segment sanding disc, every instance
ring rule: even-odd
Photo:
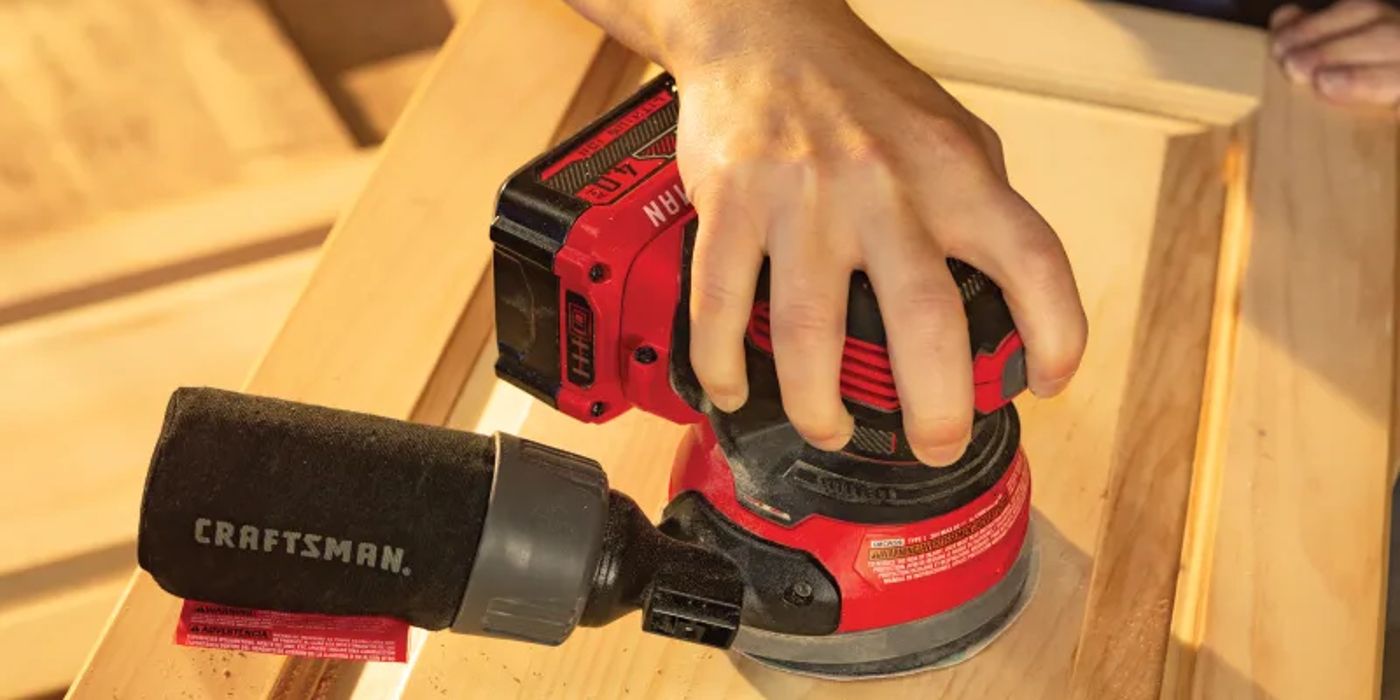
[[[819,637],[777,634],[743,627],[734,644],[734,650],[765,666],[796,674],[832,680],[854,680],[895,677],[956,665],[974,656],[989,645],[1016,620],[1031,598],[1039,568],[1039,562],[1034,513],[1021,553],[1001,581],[977,598],[951,610],[926,618],[887,628]]]

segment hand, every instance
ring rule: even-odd
[[[1369,104],[1400,110],[1400,10],[1381,0],[1341,0],[1324,10],[1308,13],[1293,5],[1281,6],[1270,18],[1273,54],[1294,81],[1312,85],[1323,98],[1341,104]]]
[[[764,255],[770,259],[771,334],[784,408],[797,430],[818,449],[838,450],[849,441],[854,425],[841,400],[839,380],[851,271],[866,270],[878,295],[909,444],[921,462],[945,466],[961,456],[969,440],[974,401],[967,321],[944,257],[953,256],[983,270],[1002,287],[1026,347],[1030,388],[1041,397],[1056,394],[1077,369],[1086,339],[1086,321],[1064,249],[1047,223],[1008,184],[997,136],[925,74],[901,58],[839,0],[572,0],[580,10],[673,72],[681,92],[677,165],[700,220],[692,264],[692,365],[711,402],[724,411],[736,410],[747,401],[744,336]]]

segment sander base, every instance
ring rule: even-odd
[[[832,680],[854,680],[895,677],[955,665],[973,656],[986,647],[1014,622],[1031,597],[1039,567],[1038,549],[1035,545],[1035,519],[1033,515],[1021,552],[1003,579],[978,597],[952,610],[892,627],[819,637],[779,634],[747,627],[740,629],[732,648],[762,665],[790,673]]]

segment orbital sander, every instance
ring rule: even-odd
[[[633,407],[692,427],[677,454],[661,529],[668,534],[724,553],[740,565],[746,590],[743,623],[734,645],[753,658],[790,670],[841,677],[896,674],[955,660],[989,639],[1022,602],[1033,563],[1028,537],[1030,473],[1019,447],[1019,422],[1011,401],[1026,385],[1023,347],[999,288],[983,273],[954,259],[947,262],[962,294],[969,325],[976,403],[972,440],[964,456],[948,469],[919,466],[906,440],[877,299],[864,273],[852,275],[840,379],[841,395],[856,424],[850,442],[839,452],[820,451],[803,441],[783,412],[770,341],[766,265],[762,273],[745,340],[749,398],[743,408],[728,414],[707,403],[689,364],[689,263],[697,222],[675,165],[678,96],[673,80],[663,75],[589,128],[518,171],[503,187],[492,231],[500,376],[577,419],[602,423]]]
[[[954,259],[947,262],[962,294],[970,331],[977,408],[970,445],[956,464],[937,469],[918,464],[906,440],[877,300],[863,272],[852,275],[840,382],[842,399],[856,421],[851,442],[835,453],[808,445],[785,418],[772,355],[766,269],[761,275],[745,342],[750,398],[734,413],[719,411],[706,400],[688,360],[689,263],[697,223],[675,163],[678,94],[665,74],[579,134],[520,169],[503,187],[492,227],[499,376],[578,420],[603,423],[634,407],[690,427],[674,459],[669,504],[653,527],[629,498],[609,490],[602,469],[584,458],[502,434],[491,438],[323,408],[206,389],[181,389],[172,399],[144,494],[138,551],[141,564],[170,593],[203,601],[292,612],[390,615],[423,627],[557,645],[578,625],[602,625],[638,608],[646,631],[739,651],[761,663],[796,673],[843,679],[897,675],[958,662],[988,644],[1025,605],[1037,566],[1030,525],[1030,477],[1012,399],[1025,388],[1024,350],[1000,291],[983,273]],[[318,557],[285,543],[287,533],[318,538]]]

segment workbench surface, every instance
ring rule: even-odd
[[[220,696],[320,693],[339,696],[626,697],[1365,697],[1378,691],[1394,388],[1396,132],[1393,122],[1328,109],[1278,75],[1256,30],[1125,7],[1039,0],[982,2],[872,0],[853,4],[896,48],[936,77],[1003,136],[1011,181],[1062,235],[1092,323],[1090,345],[1078,378],[1060,399],[1019,401],[1032,471],[1041,567],[1033,599],[1019,620],[987,651],[954,668],[885,681],[840,685],[773,672],[730,654],[641,634],[635,616],[600,630],[580,630],[559,649],[436,633],[411,665],[362,665],[196,651],[169,644],[177,603],[139,573],[74,691],[75,697]],[[309,287],[247,386],[248,391],[478,430],[503,429],[597,458],[617,487],[657,516],[681,428],[635,412],[602,427],[577,424],[492,379],[487,225],[498,185],[514,168],[630,91],[649,68],[561,6],[544,0],[478,0],[392,134],[366,190],[333,232]],[[518,45],[543,47],[530,61],[513,60]]]

